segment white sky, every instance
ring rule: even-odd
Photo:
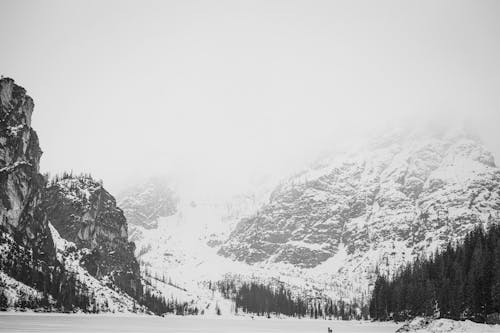
[[[489,148],[500,158],[500,10],[500,1],[206,1],[23,1],[0,0],[0,73],[13,78],[28,90],[36,104],[33,122],[43,149],[42,170],[54,172],[71,169],[91,172],[113,189],[140,176],[161,173],[192,180],[192,185],[204,191],[229,191],[248,182],[252,175],[268,172],[285,172],[310,159],[320,150],[343,140],[360,135],[372,127],[385,126],[396,119],[418,118],[441,119],[463,118],[481,133]]]

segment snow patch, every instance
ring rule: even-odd
[[[439,333],[452,332],[473,333],[477,333],[500,332],[500,326],[493,326],[475,323],[471,321],[458,321],[447,319],[432,319],[417,317],[397,330],[396,333],[402,333],[406,332],[411,333]]]

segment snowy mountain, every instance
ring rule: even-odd
[[[138,262],[134,256],[135,244],[128,241],[127,222],[122,210],[117,207],[114,197],[105,189],[101,183],[86,175],[74,176],[69,173],[52,180],[44,192],[41,208],[46,214],[48,220],[61,236],[64,239],[75,244],[78,249],[84,249],[88,250],[80,259],[81,264],[93,276],[98,279],[111,281],[132,296],[137,298],[141,296],[142,290]]]
[[[49,182],[38,172],[41,153],[36,132],[31,128],[32,100],[12,79],[0,79],[0,307],[38,307],[66,309],[95,309],[99,311],[148,312],[139,302],[157,304],[156,295],[162,295],[182,308],[203,309],[204,314],[235,313],[234,304],[211,287],[211,281],[228,280],[283,284],[295,293],[318,299],[325,297],[355,299],[365,303],[377,272],[391,274],[401,266],[419,256],[430,254],[450,242],[456,242],[477,225],[486,225],[500,222],[500,169],[496,166],[492,155],[475,136],[461,129],[419,130],[396,130],[364,144],[326,155],[304,170],[278,183],[273,180],[245,192],[221,199],[209,193],[179,192],[160,179],[154,178],[123,191],[116,200],[100,183],[89,176],[62,175]]]
[[[158,244],[152,242],[152,238],[163,237],[167,242],[167,247],[173,251],[195,249],[199,248],[198,242],[210,248],[216,248],[227,238],[237,222],[242,216],[246,216],[261,206],[263,201],[252,194],[236,195],[226,200],[219,200],[212,198],[208,195],[181,195],[170,187],[169,183],[158,177],[153,177],[142,183],[133,185],[123,191],[117,196],[119,205],[129,223],[129,239],[137,243],[137,249],[139,258],[148,251],[147,247]],[[173,242],[182,244],[173,246]]]
[[[499,221],[500,197],[500,170],[495,166],[494,159],[477,138],[461,130],[415,131],[397,131],[349,152],[324,158],[309,169],[289,179],[276,188],[267,204],[253,216],[240,221],[218,253],[229,258],[247,263],[297,267],[310,272],[330,270],[331,279],[353,288],[371,283],[375,269],[388,273],[393,272],[403,263],[423,254],[428,254],[449,242],[458,241],[476,225]]]
[[[127,189],[118,195],[119,206],[124,212],[131,230],[138,226],[148,229],[156,228],[158,225],[158,219],[175,214],[177,210],[178,199],[172,189],[169,187],[167,182],[160,178],[151,178],[145,182],[133,187]]]
[[[477,138],[462,130],[410,131],[398,130],[341,153],[327,155],[314,163],[311,167],[283,181],[266,196],[239,195],[226,202],[199,201],[180,197],[176,214],[159,216],[155,228],[137,227],[133,238],[137,245],[136,256],[154,274],[163,275],[190,293],[192,300],[201,297],[205,281],[229,278],[238,280],[279,281],[297,293],[338,298],[366,298],[377,272],[390,273],[417,256],[431,253],[451,241],[458,241],[476,225],[492,223],[498,220],[500,204],[500,170],[496,167],[492,156]],[[153,200],[149,204],[153,213],[156,209]]]
[[[205,309],[204,315],[215,315],[215,308],[221,308],[224,315],[234,313],[234,306],[232,302],[223,298],[220,294],[208,288],[208,281],[217,281],[223,278],[225,273],[249,271],[249,265],[232,261],[217,254],[219,247],[227,238],[241,217],[248,216],[261,206],[264,199],[253,192],[237,195],[222,201],[215,200],[208,195],[187,195],[183,191],[178,192],[169,187],[168,183],[156,177],[137,185],[133,185],[118,196],[119,204],[123,205],[126,218],[132,220],[138,215],[132,208],[131,202],[140,210],[142,216],[155,216],[146,224],[142,223],[133,225],[128,238],[136,243],[136,256],[141,263],[143,278],[150,279],[157,291],[169,299],[189,302],[193,301],[199,309]],[[172,198],[176,198],[174,207],[169,210],[162,210],[165,202],[173,202]]]
[[[39,173],[39,161],[42,154],[36,133],[30,124],[34,106],[33,100],[26,93],[25,89],[15,84],[11,78],[1,78],[0,83],[0,279],[0,308],[42,308],[46,310],[146,312],[144,306],[139,306],[124,290],[137,298],[142,290],[138,264],[133,255],[133,244],[128,243],[127,225],[121,210],[117,208],[113,197],[103,189],[102,185],[89,178],[68,177],[60,179],[46,187],[47,180]]]

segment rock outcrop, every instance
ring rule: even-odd
[[[29,248],[37,249],[33,254],[47,261],[55,259],[55,249],[45,214],[40,208],[40,204],[45,184],[45,180],[39,172],[39,164],[42,153],[36,132],[31,128],[31,120],[34,104],[32,99],[26,93],[25,89],[15,84],[13,79],[4,78],[0,79],[0,225],[3,230],[12,235],[17,242]]]
[[[117,207],[114,197],[98,182],[86,175],[76,176],[67,174],[54,179],[47,188],[43,199],[42,208],[47,213],[47,218],[60,234],[62,238],[75,243],[78,248],[90,250],[82,260],[83,266],[94,276],[99,279],[109,279],[132,296],[137,297],[142,291],[140,280],[140,267],[134,256],[135,244],[128,241],[127,222],[122,210]]]
[[[127,189],[118,195],[119,205],[123,210],[130,227],[137,226],[147,229],[152,229],[157,227],[159,218],[173,215],[177,212],[178,198],[163,179],[157,178],[151,178],[148,181]]]

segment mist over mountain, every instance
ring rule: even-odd
[[[90,173],[103,180],[114,194],[144,174],[182,178],[193,190],[218,191],[227,196],[246,187],[251,176],[289,174],[314,158],[320,151],[364,135],[374,129],[384,130],[398,123],[424,120],[429,123],[462,120],[474,127],[494,154],[499,157],[497,124],[500,120],[498,91],[500,87],[498,6],[495,2],[417,3],[405,6],[393,0],[376,3],[362,0],[358,3],[318,1],[313,5],[306,2],[273,2],[189,5],[158,2],[140,9],[131,2],[109,1],[104,4],[93,1],[75,6],[57,2],[44,4],[9,3],[1,23],[5,32],[22,20],[31,22],[4,36],[3,75],[13,77],[29,89],[38,106],[32,120],[45,143],[41,170],[57,173],[72,169]],[[29,57],[38,55],[36,62]]]
[[[233,232],[227,245],[221,249],[221,253],[250,263],[264,261],[285,262],[304,267],[314,267],[339,253],[339,247],[345,247],[348,255],[356,255],[361,258],[366,252],[376,252],[386,243],[387,248],[377,255],[382,256],[413,256],[430,251],[458,239],[478,223],[492,223],[497,219],[499,175],[492,154],[484,148],[478,138],[462,130],[447,130],[432,130],[396,131],[380,138],[359,150],[321,160],[309,170],[292,177],[275,189],[268,204],[252,218],[241,221]],[[379,265],[374,257],[369,259],[374,266]],[[383,264],[399,266],[389,261]]]
[[[368,315],[366,301],[379,274],[390,276],[404,265],[443,249],[449,243],[460,242],[473,228],[490,226],[498,223],[500,207],[500,172],[490,151],[475,128],[459,119],[395,121],[385,131],[378,128],[354,137],[346,136],[334,143],[289,166],[287,171],[259,170],[261,177],[247,178],[235,187],[218,184],[218,177],[202,183],[198,174],[193,179],[174,173],[168,176],[142,174],[123,185],[117,200],[96,180],[89,175],[62,174],[49,181],[37,173],[40,154],[30,120],[34,105],[23,89],[9,79],[2,79],[2,107],[5,114],[6,187],[5,191],[6,213],[13,211],[11,202],[28,199],[20,216],[18,222],[12,213],[2,229],[4,250],[14,254],[4,256],[3,282],[10,294],[6,304],[13,307],[31,297],[33,306],[72,308],[88,311],[179,312],[197,313],[200,309],[235,314],[235,301],[229,297],[227,286],[215,293],[211,281],[234,288],[251,284],[287,288],[294,297],[309,304],[303,311],[328,311],[330,304],[344,301],[362,317]],[[49,279],[54,273],[44,267],[43,289],[37,281],[25,280],[12,262],[23,258],[36,241],[46,242],[36,254],[37,259],[19,267],[26,270],[53,263],[76,285],[67,295],[52,289],[55,282]],[[28,196],[17,197],[22,191],[9,191],[11,179],[20,189],[28,188]],[[33,230],[41,235],[33,238]],[[102,297],[89,296],[100,292]]]
[[[387,332],[396,330],[397,321],[408,321],[397,332],[496,332],[500,327],[477,323],[500,324],[500,60],[500,1],[486,0],[399,1],[255,0],[172,1],[148,0],[26,1],[0,3],[0,196],[0,331],[61,330],[108,331],[299,332],[326,331]],[[49,316],[30,312],[65,312],[68,316]]]
[[[162,208],[162,201],[142,193],[169,193],[164,200],[174,195],[179,200],[175,213],[165,212],[152,218],[153,224],[135,226],[133,239],[137,246],[136,254],[153,275],[167,272],[169,280],[191,292],[203,295],[198,285],[201,281],[222,279],[232,275],[236,279],[266,281],[279,280],[300,294],[312,295],[317,292],[313,286],[322,286],[319,294],[360,300],[367,295],[378,273],[393,274],[403,265],[419,257],[428,255],[452,242],[458,242],[473,228],[497,223],[500,204],[500,173],[493,156],[476,134],[465,126],[436,124],[429,126],[414,123],[411,127],[399,127],[365,140],[358,140],[323,153],[301,169],[247,192],[236,193],[230,198],[195,199],[170,189],[154,190],[163,183],[147,181],[138,186],[131,186],[128,195],[132,198],[141,198],[141,206],[152,214]],[[126,209],[133,220],[134,209]]]

